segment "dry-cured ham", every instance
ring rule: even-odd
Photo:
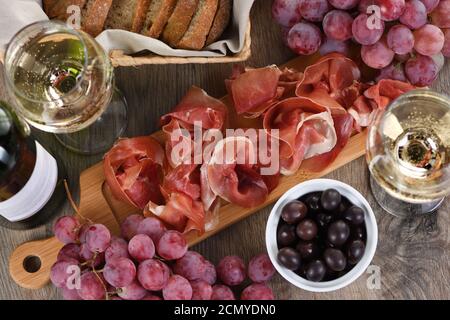
[[[268,134],[273,136],[275,132],[273,130],[278,130],[279,145],[280,169],[281,173],[285,175],[290,175],[295,173],[300,167],[303,160],[331,151],[335,146],[337,142],[337,137],[331,112],[326,108],[307,99],[298,97],[294,97],[282,101],[273,107],[265,114],[263,122],[264,128]]]
[[[227,112],[227,108],[221,101],[210,96],[203,90],[197,87],[193,86],[171,113],[164,115],[161,119],[162,129],[166,135],[166,153],[168,161],[173,168],[183,163],[192,162],[186,160],[192,160],[193,152],[195,150],[195,144],[202,144],[202,139],[201,135],[195,142],[194,131],[194,127],[197,126],[204,130],[214,129],[221,130],[226,122]],[[191,143],[190,152],[179,154],[173,154],[172,151],[178,143]],[[190,148],[184,148],[181,148],[185,151]]]
[[[105,177],[113,195],[118,199],[134,206],[138,208],[143,209],[149,201],[160,204],[164,200],[160,191],[160,187],[163,177],[163,171],[165,155],[163,149],[159,143],[151,137],[146,136],[119,140],[108,153],[104,157],[104,167]]]

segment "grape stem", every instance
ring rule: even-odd
[[[65,178],[64,181],[64,185],[65,189],[69,202],[76,213],[76,214],[84,220],[90,223],[91,224],[93,224],[93,221],[90,219],[83,216],[80,211],[78,207],[75,203],[73,199],[72,195],[68,186],[67,180]]]

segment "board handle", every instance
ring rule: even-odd
[[[57,258],[58,253],[64,244],[54,237],[46,239],[28,242],[21,245],[14,250],[11,255],[9,261],[9,270],[12,278],[19,286],[29,289],[39,289],[45,286],[50,281],[50,270]]]

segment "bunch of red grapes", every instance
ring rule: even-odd
[[[322,55],[332,52],[338,52],[348,55],[351,40],[361,45],[361,58],[368,67],[381,70],[377,80],[384,79],[391,79],[403,81],[408,81],[417,86],[429,86],[437,77],[445,62],[445,57],[450,57],[450,0],[275,0],[272,9],[274,19],[282,26],[283,34],[286,44],[296,53],[302,55],[310,55],[319,51]]]
[[[87,223],[81,225],[77,218],[69,216],[62,217],[57,220],[54,227],[55,236],[65,244],[58,254],[57,261],[52,267],[50,277],[53,284],[60,289],[64,298],[70,300],[235,300],[236,285],[242,287],[248,276],[252,282],[240,294],[241,300],[274,300],[273,291],[265,284],[275,275],[275,270],[267,254],[261,254],[254,257],[246,267],[242,259],[236,256],[228,256],[223,258],[216,267],[197,252],[188,251],[188,244],[181,233],[166,228],[159,219],[152,217],[145,218],[139,215],[131,215],[121,225],[121,238],[112,236],[108,228],[101,224]]]

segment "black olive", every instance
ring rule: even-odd
[[[293,271],[299,269],[301,265],[301,258],[299,253],[295,250],[289,247],[287,247],[280,250],[279,249],[278,255],[278,259],[281,264],[288,269],[293,270]]]
[[[296,249],[300,254],[302,259],[306,260],[310,260],[317,257],[319,255],[320,251],[319,247],[316,242],[309,242],[301,241],[297,244]]]
[[[286,223],[291,224],[296,224],[306,217],[308,211],[307,207],[303,202],[299,201],[296,200],[291,202],[284,206],[282,210],[281,217]]]
[[[329,269],[330,269],[337,272],[342,271],[346,268],[347,262],[345,255],[339,250],[330,248],[325,250],[324,254],[324,258],[325,262]]]
[[[326,268],[325,263],[320,260],[315,260],[307,265],[305,274],[307,279],[314,282],[318,282],[322,281],[326,274]]]
[[[321,195],[317,193],[315,193],[310,195],[309,195],[306,200],[306,203],[309,209],[313,211],[316,211],[320,209],[320,203]]]
[[[365,250],[365,245],[363,241],[359,240],[354,240],[348,245],[347,252],[347,258],[350,264],[354,265],[358,263],[360,261],[364,254]]]
[[[353,225],[360,225],[364,223],[364,211],[359,207],[355,206],[351,206],[344,212],[343,217]]]
[[[334,210],[338,208],[341,202],[341,195],[337,190],[333,189],[328,189],[323,192],[321,198],[321,204],[324,209],[330,211]]]
[[[313,239],[317,236],[318,230],[317,224],[312,220],[310,219],[305,219],[298,224],[296,229],[296,233],[299,238],[306,241],[309,241]]]
[[[283,224],[279,226],[277,234],[277,238],[278,246],[280,247],[284,247],[289,246],[294,243],[297,239],[295,231],[295,226],[284,224]]]
[[[334,222],[329,226],[327,234],[327,238],[329,242],[330,243],[336,246],[340,246],[344,244],[348,240],[350,233],[350,229],[347,223],[342,220],[339,220]]]

